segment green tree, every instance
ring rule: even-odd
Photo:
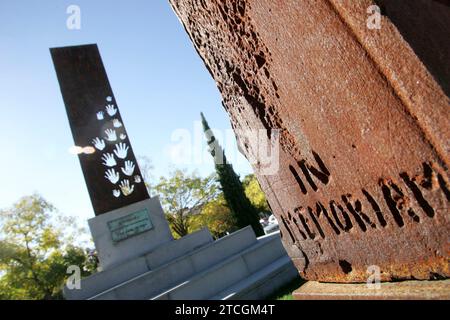
[[[193,215],[200,214],[203,206],[211,200],[217,197],[218,193],[218,188],[213,174],[203,179],[194,173],[190,175],[181,170],[177,170],[171,174],[170,178],[160,177],[159,182],[154,189],[160,197],[163,206],[166,212],[166,217],[176,238],[182,237],[195,230],[191,223]]]
[[[245,190],[245,194],[249,199],[252,204],[261,212],[265,212],[270,211],[270,209],[267,203],[266,197],[259,184],[258,180],[254,174],[250,174],[245,176],[242,183]]]
[[[68,266],[73,265],[80,266],[84,277],[96,270],[96,261],[90,258],[86,250],[73,245],[73,236],[67,234],[67,227],[63,232],[61,226],[67,226],[74,223],[72,219],[66,219],[65,223],[59,227],[51,215],[56,209],[38,194],[21,198],[11,209],[0,211],[1,224],[0,229],[1,233],[0,246],[0,299],[55,299],[62,298],[61,290],[67,276],[66,271]]]
[[[227,162],[224,150],[220,146],[208,124],[202,112],[201,114],[203,127],[211,155],[213,156],[217,175],[226,201],[233,214],[238,228],[242,228],[251,225],[256,235],[260,236],[264,234],[263,228],[259,222],[259,215],[257,209],[252,204],[245,194],[243,186],[238,176],[235,172],[231,164]]]
[[[219,238],[223,236],[236,230],[236,223],[233,215],[226,202],[222,192],[217,198],[205,204],[202,210],[200,215],[196,215],[192,217],[191,223],[194,229],[199,229],[202,227],[208,227],[211,233],[215,238]]]

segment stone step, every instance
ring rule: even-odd
[[[109,300],[122,299],[147,299],[185,280],[210,268],[224,260],[239,253],[256,244],[257,240],[251,227],[249,226],[208,244],[196,250],[186,254],[155,269],[151,270],[91,297],[90,299],[105,299]]]
[[[231,286],[245,280],[274,262],[279,259],[286,256],[286,252],[282,246],[279,233],[276,233],[260,237],[256,243],[247,249],[237,253],[231,257],[196,275],[162,293],[155,295],[150,299],[159,300],[199,299],[210,299]]]
[[[234,284],[218,294],[209,299],[214,300],[238,300],[242,299],[249,300],[258,300],[265,299],[272,293],[285,284],[298,277],[298,272],[288,255],[286,255],[281,257],[244,280]]]
[[[211,243],[214,241],[208,229],[204,228],[196,232],[194,232],[180,239],[169,242],[143,255],[112,268],[98,272],[81,280],[80,290],[73,289],[69,290],[66,286],[64,289],[64,295],[67,300],[76,300],[87,299],[129,280],[172,261],[179,257]]]

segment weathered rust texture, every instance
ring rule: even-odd
[[[449,36],[450,14],[450,0],[416,0],[412,1],[408,0],[375,0],[375,2],[380,8],[382,13],[386,15],[394,24],[403,37],[408,43],[422,62],[441,86],[448,97],[450,94],[450,59],[450,45]]]
[[[280,147],[279,168],[275,175],[263,175],[258,165],[253,166],[259,181],[280,224],[283,244],[302,276],[307,279],[334,282],[366,282],[368,265],[380,266],[382,281],[398,279],[431,279],[449,276],[449,178],[448,169],[449,137],[449,98],[389,19],[383,15],[380,30],[366,28],[367,10],[373,1],[311,0],[237,0],[231,1],[169,0],[218,86],[242,150],[248,156],[255,152],[255,145],[243,138],[242,131],[259,129],[280,130]],[[438,10],[449,10],[445,5],[436,3]]]

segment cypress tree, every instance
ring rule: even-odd
[[[206,137],[210,152],[214,159],[215,167],[224,197],[235,219],[237,228],[242,228],[251,225],[257,237],[264,234],[264,230],[259,222],[259,217],[257,209],[252,204],[245,194],[243,186],[238,176],[235,172],[231,164],[227,162],[225,153],[213,134],[202,112],[201,115],[204,132]]]

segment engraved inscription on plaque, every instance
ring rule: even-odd
[[[108,222],[108,227],[110,231],[113,242],[116,243],[131,237],[152,229],[153,225],[150,219],[147,209],[144,209],[125,216]]]

